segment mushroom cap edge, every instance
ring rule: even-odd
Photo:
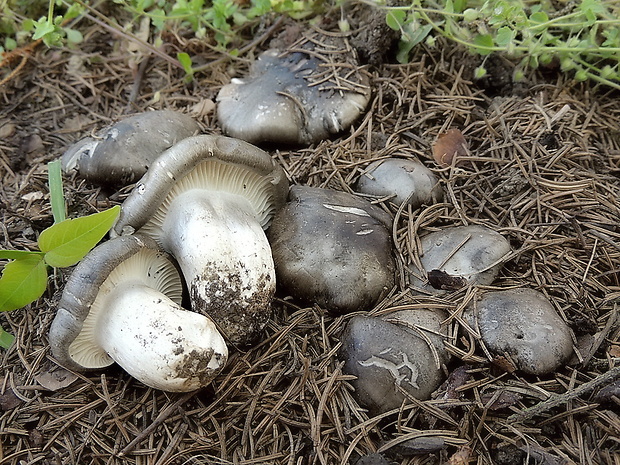
[[[110,232],[111,237],[130,234],[141,228],[152,217],[173,187],[175,182],[188,174],[199,162],[212,158],[231,164],[237,164],[253,170],[261,176],[268,178],[273,190],[273,198],[275,209],[279,209],[285,203],[289,188],[289,184],[284,171],[271,157],[267,152],[245,141],[225,136],[213,135],[197,135],[182,140],[161,154],[138,183],[122,205],[120,216]]]

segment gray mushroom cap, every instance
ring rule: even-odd
[[[269,230],[269,234],[278,282],[286,292],[303,301],[318,304],[331,311],[342,313],[371,309],[393,287],[395,280],[395,263],[392,254],[391,236],[388,229],[392,218],[386,213],[366,200],[344,192],[304,186],[293,186],[290,191],[289,201],[277,214]]]
[[[369,79],[359,66],[355,53],[343,37],[322,37],[326,44],[306,38],[286,51],[269,50],[260,55],[251,67],[248,78],[233,79],[231,83],[223,87],[217,97],[217,116],[225,134],[254,143],[269,142],[291,144],[307,144],[324,139],[347,128],[362,114],[370,99]]]
[[[75,169],[82,178],[100,185],[122,186],[130,184],[142,177],[154,160],[164,151],[179,141],[199,132],[200,128],[196,121],[188,116],[175,111],[163,110],[146,112],[129,117],[99,131],[95,137],[86,137],[68,148],[61,158],[62,169],[67,173]]]
[[[573,342],[570,329],[543,293],[533,289],[517,288],[483,293],[480,298],[468,306],[463,315],[468,322],[480,335],[487,348],[494,354],[509,355],[519,369],[526,373],[537,375],[551,373],[563,364],[567,363],[573,351]]]
[[[269,225],[276,211],[285,201],[289,184],[283,171],[266,152],[244,141],[227,137],[201,135],[185,139],[161,154],[124,202],[112,235],[130,234],[137,230],[154,238],[178,261],[188,286],[193,310],[211,316],[231,345],[247,345],[254,342],[272,314],[270,305],[275,291],[275,274],[271,250],[264,231]]]
[[[443,378],[442,365],[448,361],[449,357],[443,341],[446,334],[446,326],[441,324],[445,317],[442,312],[428,309],[416,309],[414,310],[403,310],[380,317],[369,317],[355,316],[348,323],[341,337],[340,357],[345,363],[342,371],[357,377],[352,382],[356,399],[374,414],[380,414],[400,407],[408,398],[402,391],[415,398],[425,401],[438,388]]]
[[[212,321],[205,316],[183,309],[180,305],[183,289],[180,274],[170,256],[159,249],[154,240],[142,235],[133,235],[113,239],[97,246],[76,266],[67,282],[58,306],[58,311],[49,331],[49,340],[53,355],[62,366],[79,371],[103,368],[116,362],[133,376],[149,386],[168,391],[187,391],[197,389],[209,383],[225,365],[228,354],[226,344]]]
[[[370,164],[358,180],[356,190],[378,197],[389,197],[391,202],[399,205],[405,202],[415,208],[424,204],[429,205],[439,202],[443,200],[443,192],[437,178],[433,172],[417,159],[390,158],[388,159],[378,160]]]
[[[421,249],[419,253],[419,259],[422,269],[418,269],[417,265],[412,265],[410,269],[410,283],[414,288],[421,289],[434,294],[445,293],[448,289],[452,290],[468,285],[489,285],[494,281],[511,249],[510,243],[504,236],[488,227],[481,225],[447,227],[442,230],[430,233],[420,238]],[[430,280],[434,271],[444,273],[446,278],[459,284],[454,288],[444,287]]]

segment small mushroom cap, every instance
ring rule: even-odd
[[[422,400],[428,399],[439,386],[443,378],[442,365],[449,358],[440,334],[445,334],[445,327],[441,327],[439,323],[444,316],[434,314],[431,310],[413,310],[418,315],[388,315],[383,318],[355,316],[350,320],[341,337],[342,345],[339,356],[345,363],[342,371],[357,377],[352,382],[357,400],[374,414],[380,414],[400,407],[407,399],[402,390],[406,391],[410,396]]]
[[[61,157],[62,168],[66,172],[76,170],[82,178],[100,185],[122,186],[130,184],[142,177],[154,160],[164,151],[180,140],[198,133],[200,128],[196,121],[188,116],[175,111],[163,110],[146,112],[129,117],[99,131],[96,137],[87,137],[72,145]]]
[[[324,139],[347,128],[362,114],[370,99],[369,78],[359,65],[354,51],[343,37],[322,37],[318,40],[311,40],[306,36],[287,51],[269,50],[263,53],[252,66],[248,78],[236,79],[222,88],[217,97],[218,104],[217,111],[219,121],[225,134],[254,143],[269,142],[291,144],[307,144]]]
[[[428,278],[432,272],[437,270],[444,273],[447,279],[461,278],[462,285],[490,285],[496,279],[504,260],[511,250],[510,244],[507,239],[498,232],[482,225],[463,226],[451,227],[425,235],[420,239],[421,249],[419,253],[419,259],[423,270],[418,270],[417,266],[413,265],[410,270],[410,283],[413,287],[421,289],[434,294],[444,293],[445,289],[433,287]]]
[[[277,214],[268,233],[272,248],[277,280],[284,290],[297,298],[307,302],[315,302],[331,311],[345,313],[361,310],[368,310],[390,291],[395,281],[395,263],[392,254],[391,236],[387,227],[391,222],[391,217],[386,213],[366,200],[347,193],[313,187],[293,186],[290,191],[289,202]]]
[[[397,158],[391,158],[372,162],[360,177],[357,183],[357,191],[379,197],[390,197],[390,201],[398,205],[405,202],[415,208],[424,204],[429,205],[443,201],[443,192],[437,178],[433,172],[418,160]]]
[[[131,235],[104,242],[93,249],[74,269],[66,284],[58,306],[58,311],[50,329],[49,338],[53,354],[62,365],[68,368],[78,370],[102,368],[111,365],[114,361],[95,341],[92,328],[87,328],[88,334],[84,333],[84,324],[93,309],[106,311],[96,306],[96,301],[111,273],[128,260],[141,254],[143,258],[134,268],[144,281],[167,296],[174,302],[181,304],[183,288],[180,274],[169,255],[159,249],[155,241],[145,235]]]
[[[563,364],[567,363],[573,351],[573,344],[570,329],[546,297],[540,292],[532,289],[519,288],[486,292],[465,310],[464,315],[469,324],[479,331],[485,345],[492,353],[500,355],[507,353],[523,372],[536,375],[544,375],[552,372]]]
[[[155,229],[164,221],[168,205],[174,196],[192,189],[206,189],[214,192],[223,191],[239,195],[248,199],[253,206],[259,223],[266,229],[275,213],[285,202],[288,189],[288,181],[282,168],[274,162],[268,153],[244,141],[223,136],[199,135],[182,140],[160,155],[124,202],[119,218],[110,235],[129,234],[141,228],[149,221]]]

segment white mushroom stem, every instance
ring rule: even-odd
[[[106,298],[107,311],[102,313],[95,323],[94,331],[98,343],[109,355],[115,361],[131,375],[151,387],[167,391],[190,391],[207,385],[217,374],[227,361],[228,352],[225,342],[212,321],[205,316],[185,310],[160,292],[137,282],[128,282],[114,288]]]
[[[271,299],[275,290],[275,271],[270,245],[254,210],[248,200],[238,195],[217,191],[204,191],[197,189],[187,191],[174,198],[168,209],[168,213],[161,227],[162,231],[160,238],[163,247],[176,258],[188,284],[193,311],[207,313],[218,323],[224,318],[223,326],[229,330],[227,336],[234,340],[237,332],[252,332],[247,324],[259,326],[266,321]]]

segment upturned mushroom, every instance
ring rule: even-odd
[[[200,128],[197,122],[189,116],[175,111],[162,110],[141,113],[124,119],[99,131],[95,137],[87,137],[77,142],[67,149],[61,158],[61,165],[65,172],[77,171],[80,177],[99,185],[120,186],[129,185],[142,177],[157,156],[180,140],[198,133]]]
[[[180,274],[169,255],[159,249],[155,241],[145,236],[131,235],[110,240],[96,247],[76,266],[67,282],[58,306],[58,311],[50,328],[49,339],[53,355],[60,364],[70,369],[81,371],[104,368],[116,362],[130,374],[148,386],[167,391],[191,391],[209,384],[227,363],[228,349],[213,321],[203,315],[183,309],[180,304],[183,290]]]
[[[237,345],[246,345],[254,341],[270,317],[271,302],[275,289],[275,275],[271,249],[264,232],[276,211],[285,201],[288,190],[288,182],[283,171],[266,152],[246,142],[228,137],[200,135],[184,139],[159,156],[122,205],[120,217],[112,231],[113,236],[139,231],[152,237],[178,261],[188,286],[193,310],[211,316],[230,343]]]
[[[263,53],[252,65],[248,77],[241,79],[236,78],[222,88],[217,97],[217,116],[225,134],[254,143],[269,142],[291,144],[307,144],[324,139],[347,128],[362,114],[370,99],[369,78],[364,69],[360,67],[354,49],[349,46],[345,37],[322,34],[313,30],[285,51],[270,49]]]

